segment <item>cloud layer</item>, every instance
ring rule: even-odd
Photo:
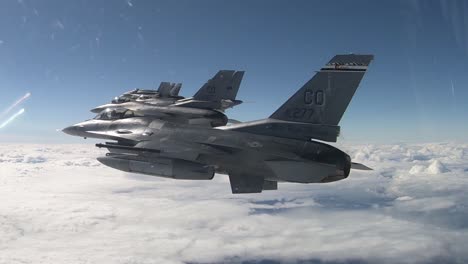
[[[326,184],[279,184],[279,191],[267,191],[261,194],[231,195],[227,176],[217,175],[213,181],[179,181],[119,172],[101,165],[94,159],[105,152],[88,145],[0,145],[0,263],[206,263],[250,261],[254,264],[261,260],[291,263],[301,261],[308,263],[468,263],[468,193],[468,145],[444,144],[403,145],[345,145],[341,146],[354,160],[375,168],[372,172],[353,171],[347,180]]]

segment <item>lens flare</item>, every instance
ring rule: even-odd
[[[10,106],[6,109],[0,114],[0,118],[4,116],[10,112],[13,109],[27,99],[31,96],[31,93],[29,92],[27,93],[16,101]]]
[[[4,128],[7,125],[13,121],[19,116],[25,112],[25,109],[23,108],[14,114],[1,124],[0,125],[0,129]]]

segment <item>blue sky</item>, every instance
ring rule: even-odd
[[[324,64],[336,53],[370,53],[375,55],[375,59],[341,122],[343,136],[341,140],[378,142],[467,141],[468,91],[468,38],[466,34],[468,27],[468,1],[177,1],[145,1],[131,0],[102,1],[86,0],[68,1],[52,0],[48,1],[6,0],[0,2],[0,112],[29,91],[33,96],[10,114],[24,107],[26,112],[0,131],[0,142],[76,142],[76,138],[67,136],[55,130],[92,117],[91,108],[107,102],[116,95],[134,88],[154,88],[162,81],[183,82],[181,95],[190,96],[219,69],[246,70],[238,98],[247,102],[227,112],[230,117],[242,120],[260,119],[269,116]]]

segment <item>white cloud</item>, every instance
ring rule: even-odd
[[[443,163],[438,160],[434,160],[429,166],[427,169],[427,172],[433,174],[437,174],[444,173],[449,171]]]
[[[465,248],[468,241],[468,145],[453,144],[340,146],[358,160],[375,169],[371,172],[353,171],[347,180],[326,184],[279,184],[279,191],[267,191],[261,194],[231,195],[227,177],[218,174],[213,181],[180,181],[123,173],[100,165],[94,158],[105,153],[89,145],[26,145],[0,145],[0,263],[128,263],[239,262],[245,260],[271,260],[291,262],[302,260],[313,260],[319,263],[330,261],[341,263],[352,261],[387,263],[452,262],[464,263],[468,261],[468,253]]]

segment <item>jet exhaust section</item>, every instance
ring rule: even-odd
[[[330,175],[324,178],[319,182],[323,183],[332,182],[342,180],[348,177],[350,173],[351,167],[351,160],[349,156],[346,153],[344,159],[340,160],[342,161],[337,163],[336,175]]]

